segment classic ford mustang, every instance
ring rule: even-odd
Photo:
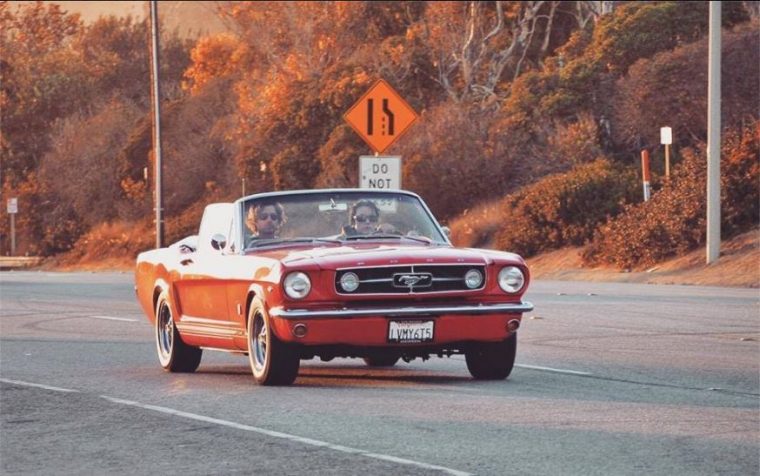
[[[521,316],[534,307],[521,299],[529,283],[529,272],[523,260],[515,254],[488,250],[455,248],[420,197],[410,192],[339,189],[264,193],[206,207],[198,234],[167,247],[141,253],[136,260],[135,290],[142,309],[153,324],[159,363],[170,372],[194,372],[199,366],[203,348],[247,354],[255,381],[267,385],[288,385],[296,380],[301,359],[347,357],[363,358],[370,367],[391,366],[400,360],[464,354],[468,370],[475,379],[505,379],[513,368]]]

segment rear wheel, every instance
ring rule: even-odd
[[[366,357],[363,359],[367,366],[372,367],[391,367],[395,365],[400,358],[397,356],[373,356],[371,357]]]
[[[169,372],[194,372],[200,364],[202,353],[200,348],[188,345],[183,342],[175,325],[171,308],[168,301],[168,294],[165,290],[158,298],[156,309],[155,336],[159,361],[162,367]]]
[[[502,342],[492,343],[481,343],[467,351],[465,355],[467,367],[473,377],[480,380],[501,380],[507,378],[510,374],[513,368],[516,354],[517,338],[517,334],[515,332]]]
[[[248,354],[253,376],[257,383],[264,385],[289,385],[293,383],[297,376],[300,364],[300,357],[295,347],[280,341],[271,329],[270,320],[260,299],[254,299],[250,308],[247,328]]]

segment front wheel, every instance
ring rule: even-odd
[[[282,342],[275,336],[270,324],[270,320],[265,310],[262,302],[257,298],[251,304],[247,326],[248,356],[253,375],[256,382],[263,385],[289,385],[293,383],[297,376],[300,364],[300,357],[294,346]]]
[[[475,346],[468,350],[465,355],[467,367],[473,377],[479,380],[502,380],[507,378],[510,374],[513,368],[516,354],[517,338],[517,334],[513,333],[508,338],[501,342],[493,343],[482,343]]]
[[[165,290],[159,297],[156,308],[155,335],[159,362],[164,369],[170,372],[194,372],[200,364],[203,349],[185,344],[182,340],[176,327],[168,300],[168,294]]]

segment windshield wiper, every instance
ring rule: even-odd
[[[388,234],[370,234],[366,235],[354,235],[345,237],[345,240],[361,240],[384,239],[407,239],[419,242],[428,244],[432,244],[434,242],[430,239],[425,237],[410,236],[406,235]]]
[[[300,237],[302,238],[258,239],[248,244],[247,249],[255,248],[265,246],[282,244],[303,243],[328,243],[339,244],[342,242],[336,239],[309,237]]]

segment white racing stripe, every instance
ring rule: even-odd
[[[119,321],[128,322],[138,322],[138,319],[123,318],[107,316],[86,316],[89,318],[107,320]]]
[[[189,419],[261,434],[272,437],[284,439],[313,446],[326,448],[345,453],[359,455],[367,457],[425,469],[436,470],[456,476],[470,476],[470,473],[449,468],[387,455],[374,453],[367,451],[313,439],[238,423],[181,411],[173,409],[105,396],[101,397],[113,403],[133,406],[149,410]]]
[[[38,388],[54,391],[69,393],[79,393],[79,390],[68,389],[57,387],[39,384],[21,381],[2,378],[0,378],[0,382]]]
[[[589,376],[594,375],[590,373],[578,371],[562,369],[558,369],[546,367],[528,365],[520,364],[515,364],[515,367],[518,367],[528,369],[546,371],[550,372],[566,374],[575,375]]]

